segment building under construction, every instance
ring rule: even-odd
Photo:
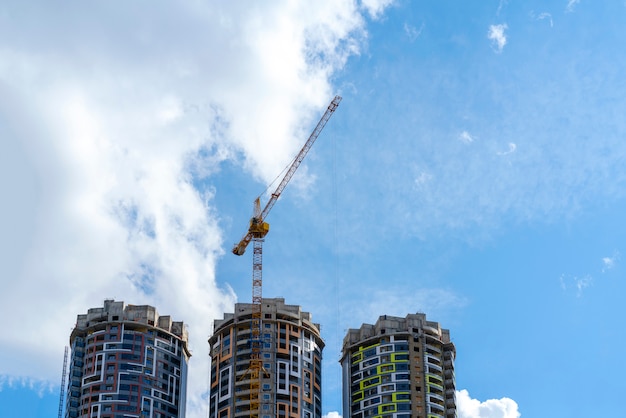
[[[187,344],[188,337],[185,325],[181,322],[172,321],[170,316],[159,315],[155,307],[144,305],[125,305],[122,301],[105,300],[103,307],[89,309],[87,314],[78,315],[76,325],[70,336],[71,353],[65,418],[97,417],[102,418],[128,417],[185,418],[187,366],[190,355]]]
[[[455,384],[454,363],[456,353],[454,344],[450,340],[449,331],[440,327],[439,323],[426,320],[425,314],[409,314],[404,318],[385,315],[380,317],[374,325],[364,324],[358,329],[350,329],[344,339],[341,360],[343,380],[343,417],[358,418],[456,418]]]
[[[320,326],[312,322],[310,313],[302,311],[299,305],[285,305],[283,298],[265,299],[261,301],[263,316],[261,334],[261,369],[257,377],[251,366],[253,351],[251,346],[253,322],[253,314],[258,307],[250,303],[236,303],[234,313],[226,313],[223,319],[214,320],[214,334],[209,339],[211,360],[210,383],[210,418],[239,418],[255,416],[261,418],[322,418],[322,400],[321,379],[323,342],[320,335]]]

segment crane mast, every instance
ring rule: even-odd
[[[269,224],[264,220],[293,176],[310,149],[341,101],[341,96],[335,96],[308,139],[291,164],[277,187],[270,197],[264,208],[261,210],[260,197],[255,198],[253,216],[250,221],[248,230],[239,243],[235,245],[232,251],[235,255],[240,256],[244,254],[249,243],[253,242],[252,298],[251,337],[250,341],[251,353],[249,370],[250,386],[250,417],[258,417],[259,409],[259,399],[262,364],[261,351],[263,342],[261,336],[262,306],[262,251],[264,238],[269,231]]]
[[[64,404],[65,384],[67,371],[68,349],[65,345],[64,353],[64,357],[62,374],[60,392],[58,412],[58,418],[62,418]]]

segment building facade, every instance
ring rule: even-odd
[[[381,316],[374,325],[364,324],[358,329],[350,329],[344,338],[342,349],[343,411],[343,418],[456,418],[455,382],[454,363],[456,352],[448,330],[442,329],[437,322],[427,321],[425,314],[410,314],[405,317]]]
[[[262,418],[322,418],[321,362],[324,344],[321,338],[319,325],[312,322],[310,313],[302,311],[299,306],[285,304],[282,298],[262,299],[261,346],[262,371],[259,375],[259,402],[251,402],[251,386],[250,369],[253,304],[237,303],[234,312],[225,314],[223,319],[214,321],[214,333],[209,339],[211,357],[209,418],[237,418],[255,416]]]
[[[187,331],[183,322],[172,321],[171,317],[159,315],[155,307],[144,305],[127,305],[120,301],[105,300],[103,307],[89,309],[87,313],[78,315],[76,325],[70,336],[71,354],[66,404],[65,418],[129,418],[134,417],[185,418],[187,367],[190,356]]]

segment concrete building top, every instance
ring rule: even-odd
[[[126,304],[122,301],[117,301],[106,299],[103,307],[88,309],[87,314],[78,314],[77,319],[76,326],[72,334],[97,326],[98,324],[110,322],[130,322],[143,324],[158,328],[175,335],[186,343],[188,342],[188,332],[186,327],[182,321],[173,321],[169,315],[159,315],[155,307],[147,305],[136,305]]]
[[[344,351],[355,344],[359,344],[371,338],[377,338],[383,335],[391,335],[400,333],[423,334],[434,337],[445,343],[451,343],[449,330],[441,328],[440,323],[426,320],[426,315],[422,313],[415,314],[408,314],[405,318],[395,316],[385,315],[380,316],[375,324],[362,324],[359,329],[349,329],[343,341],[343,347]]]
[[[320,330],[320,324],[312,322],[312,317],[311,313],[302,311],[300,305],[291,305],[285,304],[284,298],[263,298],[261,302],[263,316],[263,320],[280,320],[292,322],[316,332],[319,336]],[[249,321],[255,305],[251,303],[236,303],[234,313],[224,313],[224,319],[214,319],[214,337],[218,334],[220,329],[240,320]]]

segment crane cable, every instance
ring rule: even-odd
[[[298,156],[298,154],[296,154],[288,163],[278,174],[266,187],[261,194],[258,195],[255,199],[255,200],[268,193],[268,192],[278,180],[283,178],[284,177],[284,173],[291,167]]]

